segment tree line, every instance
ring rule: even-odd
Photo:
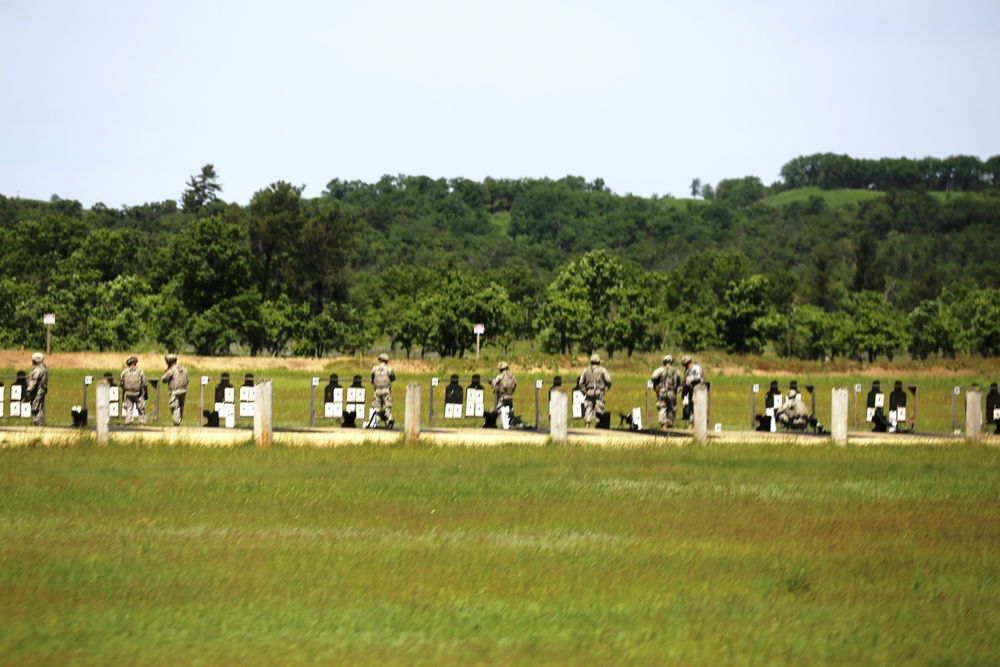
[[[991,323],[1000,321],[1000,265],[996,259],[1000,196],[995,184],[941,194],[924,188],[896,189],[845,204],[832,202],[819,189],[782,203],[770,203],[767,196],[800,187],[790,175],[780,187],[765,188],[757,177],[720,180],[708,200],[616,195],[599,179],[433,179],[421,176],[386,176],[375,183],[330,181],[319,197],[305,198],[303,187],[279,181],[259,190],[245,206],[224,201],[215,168],[208,165],[190,179],[179,200],[114,208],[99,203],[90,208],[55,196],[48,203],[0,197],[0,224],[7,242],[0,247],[0,346],[40,347],[44,342],[41,313],[57,313],[56,335],[61,349],[129,350],[147,344],[208,355],[235,353],[322,355],[388,345],[405,353],[461,356],[474,347],[473,323],[486,325],[485,343],[508,349],[518,340],[529,340],[546,352],[606,350],[611,354],[662,349],[717,349],[808,358],[978,353],[998,354],[1000,343]]]

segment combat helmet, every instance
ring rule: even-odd
[[[673,362],[673,358],[671,354],[668,354],[663,357],[663,363],[666,364],[670,364]]]
[[[590,363],[593,364],[600,364],[601,360],[600,356],[596,353],[594,353],[590,358]]]
[[[378,355],[377,360],[380,362],[388,362],[389,358],[388,354],[383,352]]]
[[[176,354],[170,353],[171,354],[166,354],[164,358],[166,363],[169,365],[177,362],[178,359]]]
[[[126,362],[126,366],[130,366],[134,364],[137,364],[138,360],[136,356],[132,355],[127,358]]]
[[[683,355],[681,359],[681,363],[682,365],[686,365],[692,362],[692,357],[689,355]]]
[[[503,371],[508,370],[509,366],[509,364],[505,361],[501,361],[498,365],[498,369],[499,371]]]
[[[44,354],[37,352],[32,355],[31,359],[33,364],[37,364],[43,362],[44,358]]]

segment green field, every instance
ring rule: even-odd
[[[0,662],[8,664],[670,664],[767,663],[992,664],[1000,652],[1000,453],[988,447],[876,447],[690,446],[615,450],[573,447],[417,448],[363,446],[342,448],[130,446],[99,447],[86,441],[79,446],[0,449]]]

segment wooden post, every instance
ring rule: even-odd
[[[568,444],[568,395],[564,387],[559,387],[553,387],[550,396],[550,403],[549,407],[550,415],[550,436],[553,441],[559,444]]]
[[[703,382],[694,386],[693,397],[694,402],[693,411],[694,438],[697,443],[703,444],[707,442],[708,426],[708,389]]]
[[[405,436],[406,444],[412,446],[417,444],[419,440],[420,426],[421,402],[421,395],[419,383],[413,382],[407,385],[406,392],[405,415]]]
[[[845,387],[835,387],[832,391],[831,420],[831,433],[833,441],[836,445],[842,446],[846,446],[848,441],[848,389]]]
[[[272,407],[273,385],[270,379],[258,380],[255,386],[254,404],[254,439],[257,446],[268,447],[272,444],[273,436],[273,411]]]
[[[978,441],[982,435],[982,393],[979,385],[974,385],[966,391],[966,436],[968,440]]]
[[[99,445],[107,445],[109,441],[110,399],[110,385],[107,379],[102,378],[98,382],[96,388],[96,423],[97,441]]]

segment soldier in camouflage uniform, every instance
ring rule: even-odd
[[[146,425],[146,400],[145,395],[147,383],[144,372],[137,367],[138,358],[132,354],[126,361],[126,368],[120,373],[120,385],[123,393],[122,410],[125,425],[131,425],[135,414],[137,412],[140,425]]]
[[[386,428],[392,428],[394,421],[392,415],[392,403],[391,388],[396,376],[393,369],[388,365],[389,357],[385,352],[378,355],[378,364],[372,367],[371,377],[374,388],[372,403],[372,410],[380,415],[385,420]]]
[[[176,354],[168,354],[164,356],[168,367],[160,381],[169,389],[169,405],[172,415],[174,426],[180,426],[183,418],[183,412],[188,384],[188,374],[185,368],[179,364]]]
[[[584,395],[584,418],[585,424],[588,429],[596,417],[598,421],[605,411],[605,394],[612,384],[611,374],[601,365],[601,360],[599,354],[592,354],[590,361],[590,366],[582,372],[578,380],[578,388]]]
[[[676,394],[682,385],[682,379],[678,370],[672,366],[673,356],[669,354],[663,357],[663,365],[655,370],[652,375],[652,383],[657,396],[656,406],[658,410],[659,423],[661,428],[672,428],[675,422],[676,400]]]
[[[27,377],[26,392],[26,397],[30,403],[33,423],[37,426],[44,426],[45,412],[45,400],[47,392],[48,378],[48,372],[44,360],[44,355],[40,353],[33,353],[32,358],[33,367]]]
[[[801,399],[796,389],[790,387],[786,399],[775,413],[775,418],[778,424],[793,429],[805,429],[808,424],[809,416],[809,409]]]
[[[516,378],[510,370],[508,362],[502,361],[497,365],[499,373],[491,382],[491,386],[494,392],[495,400],[494,410],[501,418],[502,424],[505,429],[510,427],[510,420],[514,413],[514,395],[517,384]],[[503,414],[506,408],[506,415]]]
[[[684,355],[680,361],[685,368],[683,393],[684,399],[683,418],[690,422],[693,417],[694,393],[694,387],[704,382],[704,375],[701,366],[693,361],[692,357],[688,355]]]

